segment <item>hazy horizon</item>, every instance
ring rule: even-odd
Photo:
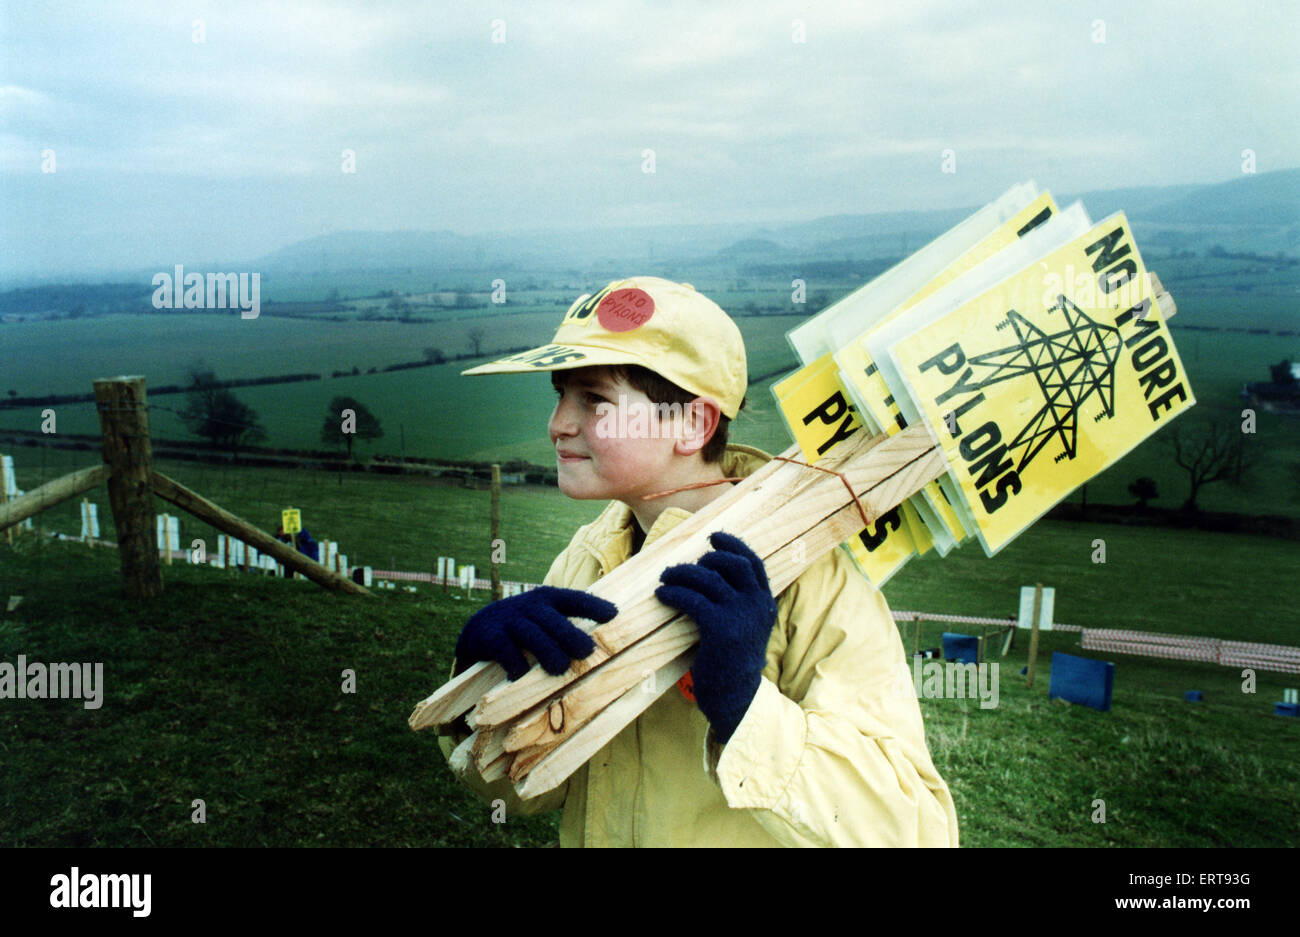
[[[309,237],[341,231],[447,231],[470,237],[679,224],[789,224],[828,216],[961,208],[985,203],[1015,182],[1030,178],[1058,193],[1220,182],[1300,165],[1300,68],[1292,55],[1300,34],[1300,6],[1270,3],[1248,20],[1228,3],[1151,4],[1138,11],[1110,1],[1070,10],[1017,1],[990,11],[971,3],[918,3],[897,11],[756,1],[737,11],[625,0],[575,8],[503,2],[491,11],[402,3],[380,11],[357,1],[265,8],[252,2],[177,9],[159,2],[106,12],[95,4],[71,4],[51,13],[9,3],[0,10],[0,175],[2,275],[27,277],[255,259]]]

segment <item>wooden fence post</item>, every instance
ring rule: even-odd
[[[109,473],[107,467],[101,464],[78,471],[51,481],[7,503],[0,506],[0,530],[5,530],[48,508],[92,489],[105,480]]]
[[[1041,583],[1036,584],[1032,612],[1032,625],[1027,670],[1027,687],[1032,687],[1034,680],[1036,669],[1039,635],[1039,618],[1041,613],[1043,588]]]
[[[98,380],[93,383],[103,439],[103,458],[110,471],[107,486],[118,539],[120,561],[126,595],[133,598],[151,597],[161,593],[163,586],[155,541],[155,515],[151,480],[152,463],[144,377],[135,376]]]
[[[502,589],[499,568],[499,564],[496,560],[497,544],[499,537],[501,489],[501,480],[500,465],[495,463],[491,467],[491,487],[490,524],[491,596],[493,601],[499,600],[502,596]]]
[[[158,472],[151,472],[153,489],[159,497],[177,506],[217,529],[236,537],[246,544],[246,555],[251,561],[254,548],[263,556],[274,559],[287,568],[301,573],[310,580],[326,588],[357,595],[371,595],[367,590],[294,549],[204,498],[191,490]],[[249,568],[255,571],[260,568],[249,563]]]

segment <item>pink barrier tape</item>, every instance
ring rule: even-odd
[[[950,623],[998,626],[1015,626],[1018,622],[1018,618],[991,618],[911,611],[892,610],[892,614],[896,622],[901,621],[913,621],[918,620]],[[1079,632],[1083,630],[1082,626],[1078,626],[1060,623],[1052,623],[1052,630],[1071,632]]]
[[[1300,673],[1300,648],[1280,645],[1225,641],[1220,639],[1101,629],[1085,629],[1079,643],[1083,649],[1138,656],[1183,660],[1290,673]]]
[[[445,585],[451,588],[462,588],[461,580],[457,577],[447,578],[428,573],[372,569],[372,577],[377,580],[382,579],[401,581],[414,581],[427,582],[437,586]],[[540,587],[536,584],[507,581],[502,580],[501,584],[503,588],[509,586],[518,586],[523,592]],[[471,588],[476,591],[491,590],[491,580],[475,578]]]
[[[1212,643],[1218,644],[1220,639],[1197,636],[1188,636],[1164,633],[1152,633],[1115,629],[1085,629],[1086,632],[1092,632],[1110,641],[1133,641],[1162,644],[1171,644],[1183,646]]]

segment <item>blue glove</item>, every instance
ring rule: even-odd
[[[778,613],[762,561],[740,538],[718,531],[709,538],[716,550],[703,556],[698,563],[673,566],[664,571],[655,594],[663,603],[678,609],[694,620],[700,633],[700,642],[692,670],[693,692],[718,741],[725,744],[737,728],[758,689],[766,659],[766,647]]]
[[[572,624],[566,616],[579,616],[603,623],[615,617],[618,609],[612,603],[583,591],[543,586],[526,592],[490,603],[470,618],[461,633],[455,651],[456,659],[462,664],[491,660],[503,665],[510,680],[518,679],[530,668],[522,652],[530,651],[549,674],[558,675],[569,669],[571,659],[584,659],[594,651],[595,644],[591,636]]]

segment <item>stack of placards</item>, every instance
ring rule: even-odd
[[[806,459],[816,461],[859,426],[890,435],[917,421],[930,425],[949,463],[949,472],[856,536],[847,546],[865,575],[880,586],[911,557],[935,549],[941,556],[969,537],[978,537],[990,557],[1081,484],[1108,467],[1195,402],[1166,324],[1174,305],[1145,268],[1126,217],[1119,212],[1094,225],[1079,202],[1060,211],[1049,193],[1028,182],[1016,186],[884,274],[787,333],[803,367],[773,386],[781,411]]]
[[[476,662],[417,705],[408,722],[414,730],[435,725],[461,737],[450,764],[489,781],[509,777],[525,800],[557,786],[628,725],[689,668],[699,636],[692,622],[653,597],[662,569],[703,556],[711,532],[722,529],[741,537],[763,561],[775,596],[820,557],[845,542],[868,577],[879,585],[911,556],[934,549],[941,554],[976,536],[991,556],[1080,484],[1099,473],[1194,402],[1165,323],[1174,306],[1145,269],[1123,214],[1093,225],[1080,204],[1062,211],[1031,183],[1013,189],[883,275],[793,330],[788,337],[805,366],[776,385],[776,395],[797,443],[588,588],[614,603],[620,614],[597,628],[588,622],[597,650],[559,676],[536,667],[513,683],[497,663]]]

